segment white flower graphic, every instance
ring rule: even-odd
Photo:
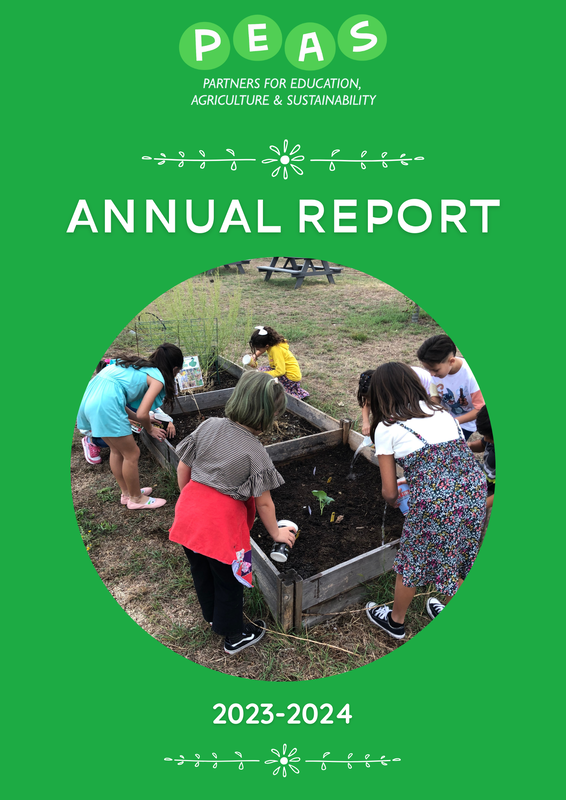
[[[272,171],[272,177],[277,177],[283,165],[283,177],[286,181],[289,175],[287,165],[291,167],[298,175],[303,175],[303,170],[298,167],[294,162],[300,162],[304,161],[304,156],[300,155],[293,156],[300,150],[300,145],[295,145],[288,155],[287,153],[288,141],[286,138],[283,144],[283,153],[280,152],[279,148],[274,145],[270,145],[270,150],[277,154],[278,158],[271,158],[262,160],[262,163],[267,164],[275,163],[279,162],[279,165]]]
[[[277,759],[272,759],[265,761],[265,764],[279,764],[274,770],[272,775],[276,776],[282,768],[282,772],[283,777],[287,777],[287,767],[289,767],[294,773],[299,774],[299,769],[293,764],[300,761],[300,757],[293,757],[297,752],[297,748],[294,748],[286,755],[287,745],[284,743],[281,755],[277,749],[271,749],[272,753],[277,756]]]

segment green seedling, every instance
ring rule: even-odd
[[[334,501],[334,499],[328,496],[327,493],[322,490],[313,490],[312,493],[316,496],[319,501],[321,512],[320,510],[321,516],[324,510],[325,506]]]

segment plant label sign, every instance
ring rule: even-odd
[[[204,384],[201,367],[198,356],[185,356],[183,360],[183,366],[176,378],[176,381],[179,393],[190,391],[196,388],[201,388]]]

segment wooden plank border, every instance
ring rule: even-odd
[[[218,366],[234,376],[239,378],[244,371],[243,367],[219,355],[217,356]]]
[[[369,581],[391,569],[397,552],[400,539],[384,545],[326,570],[303,581],[303,610],[320,604],[346,592],[359,584]]]
[[[310,607],[303,612],[302,619],[302,626],[306,629],[326,621],[332,617],[334,613],[340,612],[349,606],[358,604],[363,600],[366,595],[367,591],[365,584],[360,584],[349,591],[323,603]],[[363,609],[357,613],[364,614]]]
[[[148,435],[143,428],[140,435],[140,440],[148,450],[163,468],[172,469],[176,470],[178,462],[178,457],[174,450],[168,442],[164,441],[160,441]],[[173,464],[171,460],[171,453],[173,453],[177,460]]]
[[[191,413],[200,409],[204,409],[213,408],[225,405],[228,401],[235,387],[230,387],[225,389],[217,390],[195,394],[194,397],[189,394],[176,397],[176,401],[172,413],[173,416],[183,413]]]
[[[334,418],[315,408],[304,401],[299,400],[289,395],[287,397],[287,409],[306,420],[306,421],[323,430],[341,430],[341,425],[339,421]]]
[[[340,430],[331,430],[265,446],[267,451],[274,464],[279,464],[310,455],[334,447],[342,441],[342,434]],[[179,463],[179,457],[173,445],[166,439],[161,441],[154,439],[143,430],[141,434],[141,438],[144,444],[162,466],[169,466],[176,471]]]
[[[326,450],[334,447],[342,441],[342,434],[340,430],[331,430],[269,445],[265,448],[274,464],[279,464],[311,455],[317,452]]]
[[[267,604],[275,620],[278,620],[280,616],[280,602],[278,588],[279,572],[272,561],[267,557],[251,537],[252,560],[253,572],[253,581],[262,593]]]

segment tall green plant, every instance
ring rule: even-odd
[[[237,322],[240,309],[242,290],[240,284],[231,292],[223,291],[222,281],[216,279],[211,281],[208,277],[201,275],[183,282],[156,299],[145,311],[156,313],[158,317],[164,321],[166,328],[160,332],[158,326],[152,326],[153,330],[178,343],[185,355],[198,355],[204,369],[210,369],[218,353],[223,354],[236,338]]]

